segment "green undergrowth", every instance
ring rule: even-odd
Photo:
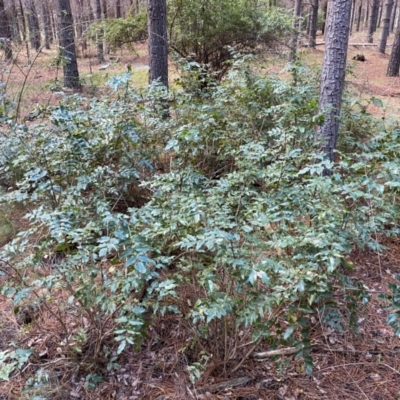
[[[296,67],[296,82],[276,76],[252,73],[246,60],[237,59],[223,83],[208,80],[201,91],[191,64],[182,71],[181,88],[170,94],[169,118],[165,118],[165,93],[157,84],[139,93],[130,86],[130,73],[111,79],[112,94],[92,101],[78,96],[65,97],[62,107],[49,108],[43,120],[28,126],[3,119],[7,134],[1,137],[1,183],[8,190],[1,197],[2,208],[17,203],[26,207],[28,226],[1,250],[1,273],[7,277],[1,291],[18,305],[28,302],[59,307],[58,317],[64,339],[59,350],[77,363],[86,376],[102,375],[96,360],[107,358],[109,368],[116,367],[119,355],[127,350],[140,352],[143,342],[151,339],[153,325],[159,318],[173,315],[185,321],[188,332],[179,351],[185,355],[193,381],[201,377],[201,371],[209,365],[222,365],[227,372],[238,370],[237,358],[245,360],[258,345],[297,347],[296,357],[304,359],[307,373],[312,373],[309,333],[310,318],[317,314],[334,329],[356,328],[355,310],[368,300],[364,284],[347,278],[346,269],[357,268],[345,259],[354,248],[379,250],[378,235],[397,235],[400,129],[375,119],[353,102],[345,102],[340,144],[335,165],[326,164],[314,132],[324,119],[318,112],[316,79],[304,67]],[[78,321],[85,316],[86,326],[64,324],[71,317]],[[332,170],[330,177],[322,174],[326,167]],[[110,351],[110,339],[118,344]]]

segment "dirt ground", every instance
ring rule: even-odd
[[[387,249],[381,254],[367,251],[354,251],[350,258],[356,268],[348,274],[364,283],[371,298],[358,317],[358,334],[348,330],[344,333],[322,325],[319,315],[314,316],[311,336],[312,354],[315,366],[313,376],[306,376],[302,363],[289,354],[280,358],[288,364],[279,371],[269,358],[250,357],[234,374],[205,371],[203,379],[194,387],[188,382],[187,360],[168,360],[169,355],[186,339],[175,335],[181,328],[174,318],[160,321],[157,341],[150,339],[140,352],[125,352],[120,362],[121,369],[107,372],[104,381],[93,390],[88,390],[66,358],[57,356],[58,341],[61,335],[57,323],[46,310],[41,310],[29,325],[21,323],[8,300],[0,295],[0,352],[6,350],[14,343],[18,346],[34,348],[37,355],[19,372],[14,374],[8,382],[0,380],[0,400],[41,399],[123,400],[134,399],[152,400],[203,399],[251,400],[264,399],[301,400],[305,399],[344,400],[400,400],[400,340],[386,323],[388,311],[377,295],[387,293],[389,282],[394,282],[396,274],[400,274],[400,239],[382,239]],[[387,78],[386,73],[389,56],[378,53],[376,48],[357,44],[349,46],[349,60],[358,53],[365,56],[366,62],[350,61],[353,73],[346,78],[353,93],[365,99],[374,95],[385,102],[385,110],[370,108],[377,114],[400,115],[400,78]],[[51,65],[56,53],[44,51],[33,64],[27,66],[21,49],[20,63],[0,78],[6,79],[18,101],[20,88],[24,87],[21,109],[21,119],[25,118],[41,103],[57,104],[63,98],[48,89],[49,81],[60,77],[60,70]],[[116,54],[105,71],[93,58],[80,59],[79,67],[87,82],[95,78],[101,84],[111,74],[126,71],[127,63],[142,70],[147,65],[146,44],[137,47],[137,52]],[[41,368],[50,372],[44,394],[38,389],[38,397],[27,397],[21,392],[32,372]],[[303,50],[310,63],[321,63],[323,56],[323,46],[317,46],[316,50]],[[366,40],[360,33],[351,37],[350,43],[362,43]],[[137,80],[138,86],[147,80],[145,71]],[[233,370],[241,360],[232,360]],[[266,347],[256,351],[269,351]]]

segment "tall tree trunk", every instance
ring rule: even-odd
[[[168,50],[167,27],[167,15],[166,0],[148,0],[148,26],[149,38],[148,42],[149,48],[149,65],[150,63],[149,80],[150,83],[154,81],[158,80],[166,87],[168,87]]]
[[[381,53],[385,53],[386,49],[387,41],[389,35],[390,23],[390,18],[392,13],[394,2],[394,0],[386,0],[385,5],[385,13],[383,21],[383,28],[381,34],[381,38],[379,46],[379,50]]]
[[[79,75],[76,55],[75,42],[72,11],[71,11],[70,0],[58,0],[59,35],[60,55],[62,57],[63,61],[64,86],[68,88],[80,89]]]
[[[397,27],[395,35],[391,54],[388,66],[387,72],[387,76],[391,77],[395,77],[399,76],[400,62],[400,27]]]
[[[350,34],[352,33],[353,29],[354,22],[355,18],[356,10],[356,1],[358,0],[353,0],[352,3],[351,19],[350,30]]]
[[[360,4],[358,8],[358,14],[357,19],[356,32],[359,32],[360,28],[361,19],[362,13],[362,2],[360,2]]]
[[[336,147],[339,129],[339,121],[344,83],[347,57],[352,0],[336,0],[331,3],[329,17],[327,23],[325,45],[325,52],[321,76],[319,103],[320,112],[325,115],[325,120],[318,133],[322,141],[322,149],[328,160],[334,161],[334,151]]]
[[[317,30],[318,18],[319,0],[312,0],[312,12],[309,18],[310,18],[310,22],[309,43],[309,47],[311,48],[315,48],[316,44],[316,38]]]
[[[383,8],[384,8],[382,3],[381,2],[380,0],[379,13],[379,15],[376,28],[380,28],[381,26],[382,17],[383,13]]]
[[[366,3],[367,6],[365,16],[364,23],[364,27],[366,28],[368,27],[370,12],[370,3],[369,1],[371,0],[368,0]]]
[[[42,20],[44,29],[45,43],[45,47],[48,51],[50,48],[50,44],[52,43],[53,39],[52,31],[51,26],[51,22],[49,10],[47,1],[45,0],[41,0],[41,8]]]
[[[34,0],[27,0],[26,7],[27,11],[26,11],[28,19],[29,34],[31,46],[33,48],[37,51],[39,51],[41,46],[41,42],[39,22],[38,16],[37,14]]]
[[[302,4],[302,0],[295,0],[295,4],[293,22],[294,34],[293,32],[292,41],[290,55],[290,61],[293,62],[296,60],[297,50],[297,45],[299,34],[301,27],[301,18]]]
[[[379,0],[372,0],[371,8],[370,13],[368,28],[367,42],[369,43],[373,43],[373,34],[376,30],[379,12]]]
[[[102,33],[100,28],[99,27],[96,31],[96,40],[97,54],[97,58],[99,63],[103,63],[104,61],[104,51]],[[95,3],[95,11],[97,22],[99,24],[102,19],[102,15],[101,0],[96,0]]]
[[[121,6],[121,0],[116,0],[115,7],[115,14],[116,18],[120,18],[122,17]]]
[[[395,0],[394,3],[394,8],[391,15],[390,26],[390,32],[393,32],[395,27],[395,23],[398,9],[398,0]]]
[[[13,55],[12,54],[11,41],[12,35],[7,13],[5,7],[4,0],[0,0],[0,35],[3,40],[1,44],[4,51],[4,55],[6,60],[8,61],[12,60]]]
[[[15,0],[12,0],[10,4],[9,5],[9,12],[7,18],[8,19],[11,33],[11,38],[21,44],[21,38],[20,19],[20,15],[18,11],[18,7]],[[12,18],[10,17],[13,16]]]
[[[22,28],[22,39],[25,44],[26,51],[27,55],[27,61],[29,65],[30,63],[30,54],[29,45],[27,39],[27,30],[25,18],[24,8],[22,4],[22,0],[19,0],[19,14],[21,18]]]
[[[328,4],[328,0],[322,5],[323,17],[322,31],[322,33],[325,37],[325,28],[327,20],[327,14]]]

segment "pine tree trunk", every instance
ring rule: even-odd
[[[290,61],[293,62],[296,60],[297,50],[297,45],[299,34],[299,32],[301,28],[301,18],[302,4],[302,0],[295,0],[295,4],[293,22],[293,26],[294,32],[292,38],[291,50],[290,55]]]
[[[400,28],[398,27],[397,27],[394,40],[391,54],[390,58],[387,72],[387,76],[391,77],[395,77],[399,76],[400,62]]]
[[[354,22],[355,18],[356,6],[356,0],[353,0],[352,4],[351,19],[350,30],[350,34],[352,33],[353,29]]]
[[[323,12],[323,20],[322,29],[322,33],[325,37],[325,28],[327,20],[327,13],[328,5],[328,1],[327,1],[323,4],[322,8]]]
[[[336,0],[330,4],[329,16],[326,28],[325,51],[321,77],[319,104],[320,112],[325,115],[325,120],[318,133],[322,141],[322,149],[328,160],[334,161],[334,151],[336,147],[339,129],[339,121],[344,83],[347,57],[352,0]],[[327,175],[330,172],[326,171]]]
[[[358,10],[357,23],[356,28],[356,32],[359,32],[360,28],[361,19],[362,13],[362,3],[360,3]]]
[[[12,40],[16,40],[20,45],[22,43],[21,38],[20,20],[19,15],[18,8],[15,0],[12,0],[10,4],[9,5],[9,12],[7,18],[8,19],[11,33],[11,36]],[[14,16],[11,19],[10,16]]]
[[[372,2],[369,19],[368,29],[367,42],[369,43],[373,43],[373,33],[376,31],[379,13],[379,0],[372,0]]]
[[[395,0],[394,4],[394,8],[391,15],[390,26],[390,32],[393,32],[395,27],[395,23],[398,9],[398,0]]]
[[[115,5],[116,9],[115,9],[116,11],[115,12],[116,18],[120,18],[122,17],[121,6],[121,0],[116,0],[116,4]]]
[[[5,9],[4,0],[0,0],[0,35],[3,40],[1,43],[1,47],[3,48],[5,57],[7,61],[8,61],[12,60],[13,54],[12,55],[11,40],[11,30],[8,18],[8,16]]]
[[[309,43],[309,47],[311,48],[315,48],[316,44],[317,25],[318,23],[318,16],[319,0],[312,0],[312,12],[310,18],[310,26]]]
[[[167,17],[166,0],[148,0],[148,23],[149,37],[148,41],[149,47],[149,65],[150,69],[149,74],[149,83],[159,80],[165,87],[168,87],[168,50],[167,27]]]
[[[104,62],[104,51],[102,34],[101,29],[98,28],[96,31],[96,37],[97,57],[98,63],[100,64]],[[96,0],[95,5],[95,11],[97,22],[98,24],[102,19],[102,15],[101,0]]]
[[[39,21],[35,5],[34,0],[28,0],[26,4],[27,13],[28,19],[29,35],[30,39],[31,47],[35,49],[36,52],[40,51],[41,43],[40,29],[39,25]]]
[[[64,86],[68,88],[80,89],[79,74],[78,70],[75,43],[72,12],[71,11],[70,0],[58,0],[59,37],[60,55],[62,57],[63,61]]]
[[[50,45],[53,41],[53,38],[51,26],[51,22],[49,10],[47,1],[43,0],[41,0],[41,6],[42,20],[44,29],[45,43],[45,47],[48,51],[50,49]]]
[[[379,50],[381,53],[385,53],[386,49],[387,41],[389,34],[390,24],[390,20],[393,8],[394,2],[394,0],[386,0],[385,5],[385,13],[383,21],[383,27],[381,35],[381,38],[379,46]]]

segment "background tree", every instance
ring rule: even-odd
[[[376,30],[379,14],[380,0],[372,0],[372,2],[370,8],[369,20],[368,27],[367,42],[369,43],[373,43],[373,35]]]
[[[59,40],[60,56],[63,67],[64,83],[65,87],[70,88],[79,89],[80,87],[79,76],[76,53],[73,20],[71,9],[70,0],[58,0],[58,9],[59,31]]]
[[[262,5],[252,0],[216,0],[212,2],[201,0],[194,2],[190,1],[170,0],[169,5],[169,24],[168,29],[170,41],[170,46],[180,57],[189,59],[198,63],[206,74],[211,74],[217,79],[222,78],[230,67],[229,61],[233,59],[233,53],[238,51],[242,54],[253,53],[260,49],[260,46],[272,46],[277,43],[287,45],[290,41],[292,20],[285,10],[274,8],[266,8]]]
[[[149,55],[149,79],[150,83],[158,79],[165,87],[168,87],[168,49],[167,26],[167,13],[166,0],[148,0],[148,33],[149,37],[148,41]]]
[[[325,51],[321,76],[319,103],[320,112],[324,114],[325,118],[323,125],[319,128],[319,134],[323,142],[322,147],[324,153],[330,161],[334,161],[334,152],[338,137],[341,105],[345,74],[349,36],[351,10],[352,0],[336,0],[330,3],[330,10],[326,28]]]
[[[99,63],[103,63],[104,61],[104,55],[103,38],[101,26],[99,23],[97,30],[96,28],[96,40],[97,54],[97,58]],[[95,0],[95,12],[97,20],[100,21],[102,20],[102,9],[101,0]]]
[[[387,72],[387,76],[392,77],[394,77],[399,76],[400,62],[400,28],[398,25],[395,35],[391,54],[388,66]]]
[[[41,37],[40,32],[39,21],[34,0],[27,0],[25,5],[26,7],[26,14],[28,18],[29,35],[31,47],[37,51],[39,51],[41,46]]]
[[[301,29],[301,20],[302,4],[302,0],[295,0],[294,14],[293,19],[293,32],[291,48],[290,55],[290,61],[295,61],[297,52],[297,46],[299,33]]]
[[[44,34],[45,44],[44,43],[46,49],[50,49],[50,46],[53,41],[52,28],[51,30],[52,27],[49,8],[48,4],[46,0],[43,0],[40,2],[41,6],[41,15],[43,27]]]
[[[385,5],[385,14],[383,20],[383,26],[381,34],[381,38],[379,46],[379,50],[381,53],[385,53],[386,49],[387,41],[389,35],[390,25],[390,20],[393,8],[394,2],[394,0],[386,0]]]
[[[3,41],[1,44],[2,48],[3,47],[6,60],[12,60],[11,35],[11,31],[7,13],[5,7],[4,0],[0,0],[0,35],[2,39],[3,37]]]
[[[390,32],[393,32],[395,27],[396,20],[398,8],[398,0],[395,0],[394,3],[393,11],[392,11],[390,23]]]
[[[310,17],[310,21],[309,42],[309,47],[311,48],[315,48],[316,44],[316,39],[318,20],[319,4],[319,0],[312,0],[311,4],[312,10],[312,12]]]

